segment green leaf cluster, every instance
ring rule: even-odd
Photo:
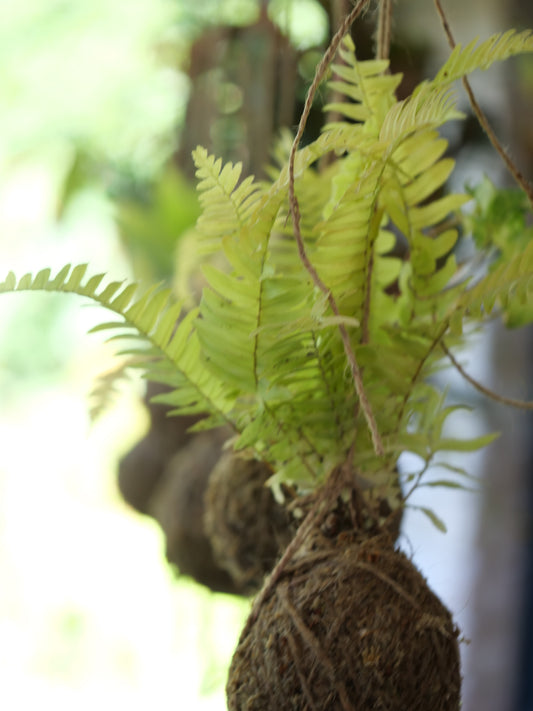
[[[491,272],[498,271],[499,275],[513,273],[513,268],[509,269],[504,265],[510,265],[515,261],[514,270],[520,270],[521,260],[515,258],[528,249],[533,240],[533,232],[532,209],[526,195],[519,189],[497,189],[486,176],[477,186],[469,191],[473,199],[473,207],[465,216],[463,221],[466,231],[471,234],[477,248],[486,255],[488,266]],[[515,279],[512,289],[513,298],[505,300],[503,315],[506,325],[510,327],[521,326],[532,321],[531,308],[528,304],[527,295],[523,293],[527,286],[527,275],[525,280]]]
[[[529,309],[533,304],[529,286],[533,272],[533,242],[519,238],[521,227],[508,231],[498,228],[491,239],[483,237],[488,224],[498,223],[498,209],[474,215],[471,222],[481,252],[497,247],[506,258],[476,282],[462,277],[454,254],[461,208],[472,194],[449,194],[445,187],[453,166],[438,128],[448,121],[460,118],[450,86],[456,79],[514,54],[533,50],[532,34],[510,32],[456,49],[433,80],[422,83],[409,98],[398,102],[395,93],[402,76],[390,74],[387,61],[358,62],[350,39],[344,41],[330,86],[344,99],[327,106],[341,117],[326,126],[318,139],[297,151],[294,169],[295,189],[301,213],[300,229],[306,254],[317,273],[318,282],[306,268],[294,237],[289,200],[289,166],[284,149],[277,147],[279,165],[270,169],[271,180],[263,183],[242,175],[241,165],[224,164],[200,147],[194,152],[202,214],[190,236],[195,246],[194,269],[203,276],[201,298],[187,313],[169,291],[154,287],[141,295],[138,286],[113,282],[102,289],[103,274],[86,279],[86,266],[66,268],[53,278],[48,270],[17,280],[10,273],[0,290],[42,289],[73,292],[92,298],[123,318],[97,327],[112,332],[112,339],[140,337],[140,344],[122,351],[136,359],[148,377],[169,384],[173,391],[163,398],[176,414],[205,413],[204,428],[227,423],[235,434],[233,445],[271,463],[277,481],[290,481],[309,489],[324,481],[333,467],[352,455],[356,468],[368,477],[392,473],[399,455],[407,450],[419,456],[425,468],[438,451],[473,449],[487,444],[491,437],[468,441],[449,439],[445,421],[453,410],[430,377],[440,365],[443,344],[450,348],[460,345],[469,328],[518,301]],[[340,326],[345,330],[386,453],[378,456],[354,385]]]

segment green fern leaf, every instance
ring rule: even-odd
[[[444,522],[437,515],[433,510],[426,507],[417,506],[413,506],[409,505],[408,508],[415,510],[421,511],[441,533],[447,533],[447,528]]]
[[[196,231],[201,242],[201,248],[207,251],[220,248],[220,241],[227,235],[233,234],[245,223],[247,215],[256,208],[262,192],[260,186],[255,183],[252,176],[248,177],[239,184],[242,171],[242,163],[234,165],[230,163],[223,166],[222,161],[209,154],[204,148],[199,147],[192,153],[197,169],[196,175],[199,180],[198,187],[200,201],[203,211],[197,222]]]
[[[90,419],[93,423],[103,415],[110,407],[118,391],[117,382],[128,379],[128,372],[129,368],[134,367],[136,363],[131,359],[127,359],[111,371],[101,374],[97,379],[89,396],[89,415]]]
[[[364,122],[366,131],[379,129],[385,114],[396,101],[395,92],[402,79],[401,75],[391,75],[387,73],[389,65],[388,60],[370,60],[363,62],[356,61],[355,47],[351,38],[347,35],[342,42],[339,53],[343,63],[333,65],[332,72],[340,78],[329,82],[330,89],[349,98],[351,102],[333,102],[326,105],[325,110],[337,112],[353,121]],[[330,124],[325,129],[329,129],[336,124]]]
[[[176,327],[176,323],[181,313],[181,304],[168,304],[170,295],[169,291],[157,291],[155,286],[134,302],[134,297],[138,290],[138,285],[113,282],[99,292],[97,290],[103,279],[103,275],[97,275],[82,283],[87,271],[87,264],[73,267],[67,265],[52,279],[49,270],[42,270],[34,278],[29,274],[23,276],[18,282],[11,272],[0,286],[0,293],[40,289],[50,291],[75,293],[88,298],[121,316],[123,320],[101,324],[92,330],[121,330],[111,339],[131,337],[133,331],[145,345],[145,349],[131,348],[122,353],[136,356],[139,367],[144,367],[148,377],[174,387],[174,392],[168,396],[177,412],[201,414],[210,412],[218,423],[231,421],[228,414],[231,410],[232,400],[227,388],[210,378],[207,370],[203,366],[197,337],[192,328],[192,321],[196,314],[190,314]]]
[[[389,142],[400,142],[413,132],[437,127],[450,120],[461,118],[461,114],[456,111],[449,87],[453,82],[478,69],[486,70],[495,62],[504,60],[515,55],[533,51],[533,34],[529,31],[518,33],[514,29],[505,33],[494,35],[478,45],[475,40],[464,47],[457,45],[445,63],[432,81],[422,82],[409,98],[392,106],[381,127],[380,139]]]
[[[479,44],[474,40],[464,47],[459,44],[454,48],[450,56],[434,78],[433,84],[438,85],[449,84],[476,70],[486,70],[495,62],[504,60],[512,56],[529,52],[533,52],[533,33],[529,30],[518,32],[514,30],[510,30],[504,33],[495,34]]]
[[[457,111],[452,93],[448,87],[435,86],[425,83],[420,89],[405,100],[395,103],[384,118],[380,128],[379,139],[395,148],[410,137],[421,137],[425,131],[432,131],[449,121],[463,118],[463,114]]]
[[[450,311],[450,316],[459,314],[465,319],[481,321],[489,317],[496,308],[505,310],[514,298],[516,293],[520,290],[528,306],[533,306],[533,293],[531,293],[530,285],[533,277],[533,242],[530,242],[523,250],[511,257],[507,263],[502,263],[470,288],[466,288],[457,300]]]

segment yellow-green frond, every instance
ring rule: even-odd
[[[136,283],[112,282],[99,291],[105,275],[99,274],[86,279],[88,265],[82,264],[74,267],[67,265],[53,278],[50,269],[44,269],[34,276],[26,274],[19,281],[11,271],[0,285],[0,293],[38,290],[73,293],[96,302],[121,317],[119,321],[105,322],[93,328],[91,332],[106,331],[111,333],[109,340],[120,341],[136,339],[140,345],[136,347],[129,346],[119,352],[123,355],[133,356],[148,378],[167,383],[175,389],[171,402],[178,412],[215,415],[218,423],[230,421],[228,415],[232,406],[231,393],[217,381],[210,377],[201,360],[192,323],[197,314],[192,312],[182,319],[182,304],[173,301],[169,290],[160,290],[155,286],[139,296],[140,288]]]
[[[533,34],[531,30],[518,32],[512,28],[506,32],[495,34],[486,40],[480,43],[475,39],[463,47],[459,44],[454,48],[450,56],[434,78],[431,84],[443,86],[447,85],[464,76],[476,70],[486,70],[494,63],[519,54],[533,52]]]

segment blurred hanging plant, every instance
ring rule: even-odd
[[[87,276],[88,265],[66,266],[54,277],[49,269],[17,279],[11,272],[0,286],[0,292],[35,290],[71,292],[100,303],[121,318],[92,329],[112,332],[110,340],[138,338],[140,344],[122,349],[148,377],[173,389],[158,399],[172,406],[174,414],[205,414],[196,429],[228,424],[234,433],[233,446],[269,463],[275,473],[272,483],[292,482],[303,490],[315,489],[336,466],[349,459],[363,478],[384,486],[396,479],[395,466],[400,453],[408,451],[420,456],[423,474],[436,453],[445,450],[470,451],[491,442],[493,435],[467,440],[449,439],[443,428],[453,409],[445,404],[445,394],[429,380],[446,354],[463,343],[471,328],[497,314],[513,319],[520,304],[520,322],[531,321],[533,262],[533,241],[520,238],[525,207],[522,198],[505,202],[505,218],[518,228],[503,229],[502,211],[486,198],[487,185],[469,194],[446,194],[445,186],[454,164],[445,154],[447,143],[437,130],[448,121],[460,119],[451,88],[454,81],[512,55],[533,51],[533,34],[510,31],[477,44],[456,47],[433,80],[422,82],[409,98],[399,102],[394,95],[402,76],[389,73],[388,59],[358,62],[352,40],[344,38],[330,87],[345,99],[325,107],[340,118],[326,126],[318,139],[299,149],[299,134],[289,150],[277,146],[278,163],[265,183],[242,177],[241,164],[223,164],[200,147],[194,151],[202,213],[188,245],[194,244],[196,270],[201,269],[205,283],[199,304],[185,314],[182,301],[176,301],[171,292],[154,286],[140,295],[139,285],[113,281],[103,288],[105,274]],[[461,221],[473,230],[479,252],[499,250],[491,269],[476,281],[462,277],[454,253]],[[465,219],[459,209],[474,197],[475,211]],[[324,71],[332,57],[324,56]]]

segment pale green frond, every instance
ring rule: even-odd
[[[427,83],[409,97],[392,105],[384,119],[380,128],[379,139],[395,149],[410,136],[417,135],[422,132],[434,130],[449,121],[463,118],[463,114],[457,111],[453,94],[448,87],[433,86]]]
[[[135,366],[135,360],[131,358],[125,360],[116,367],[98,376],[89,395],[89,415],[91,422],[94,422],[102,416],[112,405],[114,400],[118,393],[117,383],[129,379],[128,369]],[[143,359],[142,364],[146,363]]]
[[[346,96],[350,101],[328,103],[325,108],[326,111],[334,111],[353,121],[363,122],[366,130],[378,131],[384,116],[395,101],[395,93],[402,79],[402,75],[392,75],[387,72],[389,65],[388,60],[370,60],[359,62],[356,58],[354,44],[350,37],[346,36],[341,45],[339,53],[343,63],[333,64],[332,71],[339,78],[328,83],[330,89],[338,94]]]
[[[203,251],[219,250],[221,239],[236,232],[246,221],[247,216],[256,208],[262,193],[261,186],[255,182],[253,176],[249,176],[239,183],[242,171],[242,163],[223,165],[221,160],[209,154],[206,149],[199,147],[192,153],[197,170],[199,198],[202,210],[195,229]]]
[[[373,222],[374,210],[378,193],[381,168],[377,162],[367,166],[360,172],[351,173],[351,181],[342,178],[350,175],[350,170],[341,173],[341,182],[334,183],[333,188],[338,192],[335,201],[327,210],[325,218],[316,225],[316,241],[312,256],[313,262],[321,278],[331,291],[335,299],[341,314],[362,320],[361,308],[364,301],[365,287],[373,254],[373,245],[379,232],[379,221]]]
[[[455,108],[453,96],[450,92],[450,84],[477,69],[487,70],[494,62],[503,60],[514,55],[533,51],[533,36],[531,31],[518,32],[511,30],[505,33],[494,35],[478,45],[475,40],[464,47],[457,45],[446,62],[432,81],[424,81],[416,89],[410,97],[393,105],[384,120],[380,133],[380,139],[391,143],[400,142],[416,131],[438,127],[447,121],[463,117]]]
[[[517,298],[515,296],[519,291],[524,302],[530,306],[533,306],[533,242],[530,242],[523,250],[513,256],[506,262],[501,263],[473,286],[466,287],[453,306],[450,314],[461,314],[463,319],[481,321],[489,317],[496,310],[505,312],[509,305]]]
[[[146,348],[127,349],[124,354],[133,354],[137,360],[137,365],[141,361],[148,377],[175,387],[174,403],[187,412],[216,414],[219,422],[228,421],[227,413],[232,409],[232,399],[229,390],[211,377],[203,365],[196,335],[192,323],[196,316],[194,312],[189,314],[178,324],[182,309],[181,304],[171,302],[170,292],[153,287],[135,300],[139,285],[113,282],[98,292],[104,275],[97,275],[84,282],[88,266],[84,264],[73,267],[67,265],[52,279],[50,270],[42,270],[34,278],[29,274],[23,276],[18,282],[11,272],[0,286],[0,293],[37,290],[74,293],[90,299],[122,317],[122,320],[104,323],[92,330],[109,330],[116,333],[110,340],[135,337],[140,339]]]
[[[419,506],[415,506],[408,504],[407,508],[414,510],[417,510],[423,513],[430,521],[434,525],[436,529],[443,533],[447,533],[447,528],[445,524],[442,520],[432,509],[425,507]]]
[[[520,32],[512,29],[502,33],[495,34],[479,44],[476,39],[464,46],[457,44],[450,55],[433,80],[431,84],[443,86],[451,83],[476,70],[486,70],[495,62],[505,60],[512,56],[529,52],[533,52],[533,34],[531,30],[527,30]]]

